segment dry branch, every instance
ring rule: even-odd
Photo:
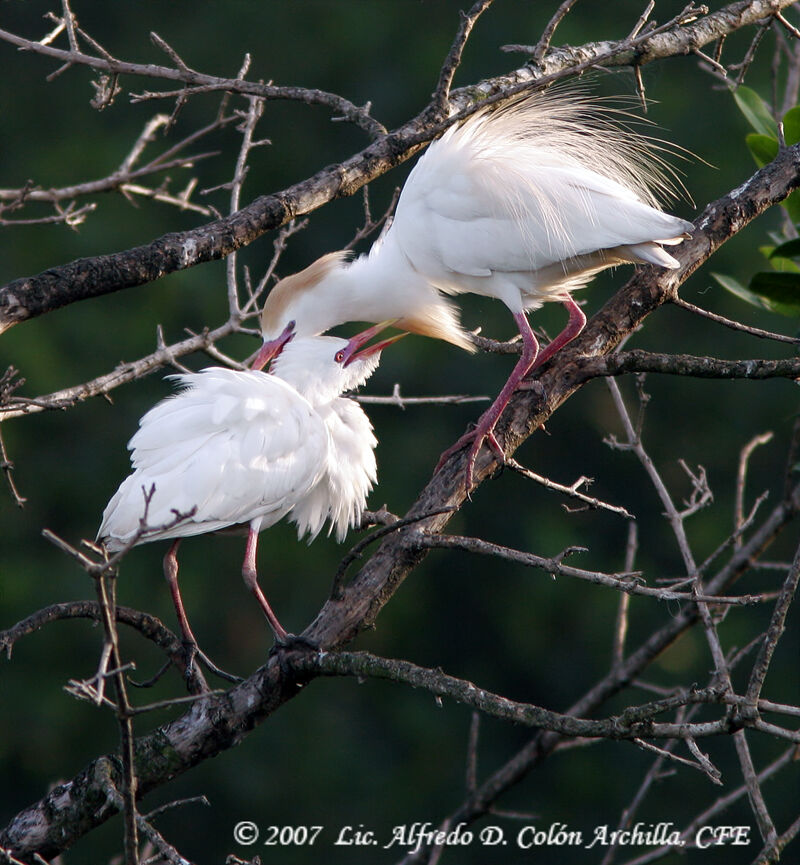
[[[396,130],[381,136],[360,153],[280,192],[260,197],[228,217],[185,232],[166,234],[151,243],[109,255],[77,260],[30,277],[17,279],[0,288],[0,332],[27,319],[76,301],[151,282],[164,275],[209,261],[221,259],[269,231],[338,197],[347,196],[411,157],[442,132],[447,124],[426,122],[425,111]],[[791,4],[794,0],[741,0],[705,17],[689,16],[692,20],[662,33],[641,35],[633,41],[625,40],[550,51],[537,71],[528,66],[450,93],[451,121],[477,106],[594,66],[642,64],[668,56],[678,56],[762,19]],[[271,88],[238,79],[221,79],[177,68],[133,64],[56,49],[0,30],[0,40],[70,63],[80,63],[109,73],[138,75],[181,81],[192,86],[270,98],[306,98],[331,104],[331,94],[288,88]],[[354,118],[365,116],[360,109],[355,109]],[[354,106],[337,106],[353,113]]]
[[[679,251],[682,269],[664,274],[642,268],[588,324],[583,334],[562,351],[562,363],[550,365],[540,374],[546,398],[529,391],[517,393],[499,426],[498,435],[510,453],[583,384],[577,358],[608,354],[652,312],[673,295],[679,283],[729,237],[799,184],[800,147],[783,150],[775,160],[731,194],[708,206],[691,240]],[[295,681],[285,675],[276,657],[265,667],[222,697],[212,696],[193,705],[181,718],[136,741],[136,765],[141,795],[209,757],[228,748],[298,692]],[[419,526],[409,525],[387,536],[369,561],[342,590],[343,600],[329,600],[303,635],[328,651],[343,645],[374,622],[383,607],[409,573],[428,552],[419,543]],[[98,792],[95,763],[16,817],[0,835],[0,845],[17,852],[35,850],[49,857],[73,843],[81,834],[108,818],[114,810]],[[617,666],[565,714],[586,717],[609,696],[634,679],[648,663],[698,620],[698,605],[689,605]],[[787,523],[795,517],[800,506],[800,492],[794,487],[705,585],[705,595],[721,594]],[[553,750],[560,738],[557,733],[540,733],[507,765],[499,769],[450,817],[457,822],[483,814],[497,795]],[[412,518],[449,508],[458,508],[463,502],[463,454],[455,454],[428,484],[405,518]],[[476,480],[482,481],[495,469],[494,456],[483,449],[476,464]],[[449,512],[426,518],[426,531],[440,532],[449,520]]]
[[[322,674],[380,675],[391,662],[332,652],[372,623],[406,576],[438,541],[452,511],[464,503],[462,455],[455,454],[429,483],[400,526],[394,526],[371,560],[340,593],[327,602],[304,635],[322,646],[322,654],[284,652],[226,694],[209,694],[196,701],[183,716],[132,743],[140,796],[233,745],[300,690],[296,686]],[[754,361],[729,362],[695,358],[666,360],[639,352],[611,353],[659,305],[675,298],[678,285],[730,236],[799,185],[800,152],[797,147],[782,150],[777,160],[727,196],[707,207],[693,236],[678,252],[684,268],[670,274],[641,269],[589,324],[584,334],[540,373],[544,390],[517,393],[497,432],[509,454],[593,375],[616,375],[646,364],[672,366],[658,371],[697,375],[709,369],[721,377],[760,377],[749,372]],[[143,248],[54,268],[52,281],[22,280],[0,289],[0,305],[5,304],[6,326],[71,301],[146,281],[168,271],[226,255],[282,221],[355,189],[409,156],[442,129],[415,119],[330,172],[324,172],[276,196],[267,196],[207,227],[159,239]],[[681,596],[688,603],[665,625],[624,658],[619,650],[612,670],[562,716],[537,707],[520,706],[440,673],[404,667],[399,679],[413,684],[427,678],[442,695],[465,695],[467,704],[512,717],[542,728],[516,756],[479,785],[472,781],[466,800],[448,819],[450,824],[484,815],[498,796],[550,753],[566,735],[605,735],[613,731],[590,718],[604,701],[634,681],[654,658],[703,616],[705,604],[717,601],[800,509],[800,488],[790,486],[785,497],[731,553],[729,559],[690,602],[685,593],[654,589],[655,597]],[[125,776],[117,758],[99,757],[80,774],[16,816],[0,836],[0,846],[24,857],[56,855],[122,807],[116,792],[125,790]],[[796,741],[798,734],[760,721],[725,683],[705,690],[666,698],[608,720],[623,737],[697,737],[729,732],[743,726]],[[643,62],[703,44],[786,5],[788,1],[735,3],[720,12],[666,32],[635,31]],[[685,718],[656,725],[652,716],[704,698],[736,709],[713,721],[687,725]],[[536,78],[527,67],[514,75],[450,94],[453,107],[467,106],[504,82],[512,89]],[[765,646],[771,651],[781,629],[790,583],[787,578]],[[761,367],[764,376],[798,376],[794,361]],[[482,451],[475,476],[480,482],[497,468],[494,455]],[[196,76],[165,43],[180,81]],[[569,66],[562,49],[543,54],[542,64]],[[617,62],[600,50],[572,63]],[[159,345],[160,356],[151,355],[150,365],[174,359],[167,347]],[[31,400],[13,407],[18,413],[50,406]],[[64,63],[80,62],[68,27],[71,49]],[[773,848],[789,840],[792,829],[770,840]],[[754,673],[753,697],[757,698],[763,676]],[[231,185],[234,201],[241,172],[238,167]],[[71,295],[63,290],[73,277],[78,289]],[[0,647],[14,643],[8,633],[0,635]],[[193,89],[218,86],[193,79]],[[717,672],[725,671],[725,659],[717,657]],[[709,637],[713,651],[716,632],[711,622]],[[766,711],[767,702],[757,699],[756,709]],[[632,365],[614,373],[614,363]],[[227,328],[239,327],[234,314]],[[100,51],[105,63],[117,63]],[[107,67],[115,76],[123,70]]]

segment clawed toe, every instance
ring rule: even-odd
[[[287,633],[284,637],[276,638],[274,643],[270,650],[269,655],[271,657],[283,651],[305,651],[320,652],[320,647],[317,643],[302,635],[298,635]]]
[[[184,675],[189,680],[198,677],[203,685],[202,676],[198,676],[200,669],[199,665],[201,664],[212,674],[232,683],[238,683],[244,680],[241,677],[231,674],[218,667],[199,647],[195,641],[184,640],[185,671]]]

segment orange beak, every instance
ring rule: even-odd
[[[400,333],[369,346],[359,351],[367,342],[387,328],[395,324],[399,319],[390,319],[377,324],[370,328],[350,338],[346,347],[336,355],[336,360],[342,363],[345,367],[357,359],[363,359],[381,351],[389,345],[407,336],[407,332]]]
[[[290,321],[280,336],[273,340],[265,340],[255,357],[250,367],[255,370],[261,370],[271,361],[280,354],[284,347],[294,336],[295,321]]]

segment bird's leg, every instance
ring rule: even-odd
[[[585,326],[586,322],[586,317],[579,305],[571,297],[562,302],[569,314],[569,320],[565,328],[544,348],[538,354],[528,373],[540,367],[565,345],[579,335]]]
[[[248,533],[245,555],[242,567],[242,575],[246,586],[254,594],[264,613],[273,632],[277,642],[282,643],[286,642],[288,636],[287,632],[282,626],[275,615],[258,583],[258,577],[256,565],[256,556],[258,536],[258,532],[251,526]]]
[[[211,672],[226,680],[236,682],[241,681],[240,677],[234,676],[217,667],[200,648],[191,628],[185,610],[180,592],[178,581],[178,570],[177,551],[182,538],[178,538],[173,542],[163,560],[164,574],[170,590],[181,630],[186,651],[186,673],[187,677],[191,676],[195,657],[199,658]]]
[[[467,442],[472,441],[472,445],[469,451],[465,473],[465,481],[467,493],[471,490],[474,464],[483,442],[487,440],[489,444],[502,460],[504,454],[493,432],[497,421],[510,400],[513,393],[524,378],[536,364],[539,347],[538,342],[523,311],[513,315],[522,337],[523,348],[521,356],[500,393],[488,410],[482,415],[474,429],[468,432],[442,454],[436,468],[437,471],[452,454],[463,447]]]
[[[199,653],[199,646],[191,628],[185,610],[180,592],[178,581],[178,569],[177,552],[182,538],[177,538],[171,545],[163,560],[164,575],[172,597],[186,650],[186,675],[190,675],[195,656]]]
[[[171,545],[163,560],[164,575],[169,587],[183,637],[185,643],[196,651],[198,644],[189,623],[182,600],[178,583],[178,572],[177,551],[182,538],[178,538]]]

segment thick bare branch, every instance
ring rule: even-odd
[[[710,357],[675,354],[659,354],[636,349],[619,352],[603,357],[579,358],[576,362],[577,369],[588,378],[599,376],[616,376],[631,373],[655,373],[713,379],[738,379],[761,380],[773,378],[787,378],[795,380],[800,378],[800,359],[788,358],[780,360],[750,359],[731,361]]]
[[[250,679],[224,695],[210,694],[196,701],[182,717],[135,742],[136,777],[142,794],[241,740],[246,733],[298,692],[297,684],[349,663],[348,675],[356,675],[362,660],[331,652],[371,624],[408,573],[441,537],[420,532],[418,520],[427,519],[432,532],[442,532],[451,512],[464,502],[461,459],[455,455],[429,484],[402,523],[384,538],[375,556],[340,594],[328,601],[306,634],[324,649],[320,654],[281,653]],[[586,381],[584,365],[608,355],[659,305],[674,297],[679,282],[754,216],[798,186],[798,149],[790,148],[740,188],[707,209],[691,241],[678,252],[684,269],[670,274],[642,270],[592,321],[583,336],[540,373],[545,389],[517,394],[497,433],[510,453]],[[701,617],[704,605],[721,601],[733,581],[749,566],[784,525],[797,516],[800,496],[794,487],[744,542],[731,550],[730,559],[697,595],[655,588],[654,597],[679,597],[686,602],[670,621],[625,658],[619,650],[611,671],[563,716],[533,707],[524,707],[483,692],[481,709],[512,718],[531,710],[526,722],[536,726],[556,725],[546,732],[537,732],[527,746],[483,783],[471,782],[467,800],[457,813],[471,819],[487,810],[499,794],[554,749],[563,735],[592,735],[592,727],[562,728],[563,718],[578,721],[595,717],[600,703],[632,682],[654,657]],[[16,856],[19,849],[52,856],[121,807],[113,792],[125,789],[125,780],[117,761],[100,758],[72,781],[59,787],[14,819],[0,839]],[[699,737],[731,732],[739,725],[796,740],[797,734],[750,716],[740,696],[716,687],[702,695],[683,694],[637,708],[611,721],[624,737]],[[737,707],[713,720],[687,725],[684,717],[673,723],[652,721],[656,712],[670,711],[707,696],[711,702]],[[418,676],[432,676],[443,695],[467,694],[466,703],[474,705],[476,688],[469,683],[409,666],[400,680],[412,682]],[[225,234],[233,223],[223,219],[216,223],[233,249],[245,242],[253,226],[243,223],[238,239]],[[478,477],[485,478],[496,468],[494,455],[484,452],[479,459]],[[430,128],[396,141],[411,150],[432,133]],[[196,262],[193,249],[183,247],[188,266]],[[390,137],[377,142],[372,154],[379,154]],[[191,72],[175,53],[176,69]],[[358,166],[354,166],[351,183],[359,183]],[[205,252],[212,257],[216,248],[210,240]],[[178,249],[187,235],[174,235]],[[759,698],[755,705],[763,712],[767,704]],[[751,10],[757,3],[733,4]],[[274,212],[282,219],[289,209]],[[329,188],[322,184],[321,201]],[[240,218],[247,208],[230,217]]]
[[[351,195],[364,185],[417,153],[419,149],[442,132],[446,125],[425,122],[425,111],[396,130],[380,137],[358,154],[278,193],[260,197],[234,214],[196,229],[165,235],[151,243],[110,255],[80,259],[31,277],[17,279],[0,288],[0,332],[19,322],[82,299],[150,282],[169,273],[226,256],[267,232],[338,197]],[[451,93],[450,103],[458,112],[448,123],[464,115],[465,111],[596,65],[643,63],[667,56],[675,56],[756,22],[791,4],[792,0],[742,0],[703,18],[676,27],[670,31],[618,43],[593,43],[582,48],[553,51],[546,57],[541,71],[526,66],[509,73]],[[330,104],[330,94],[286,88],[267,88],[237,79],[219,79],[164,67],[123,63],[52,48],[0,30],[0,38],[27,50],[38,51],[63,61],[78,62],[109,72],[160,77],[221,90],[271,98],[306,98]]]

